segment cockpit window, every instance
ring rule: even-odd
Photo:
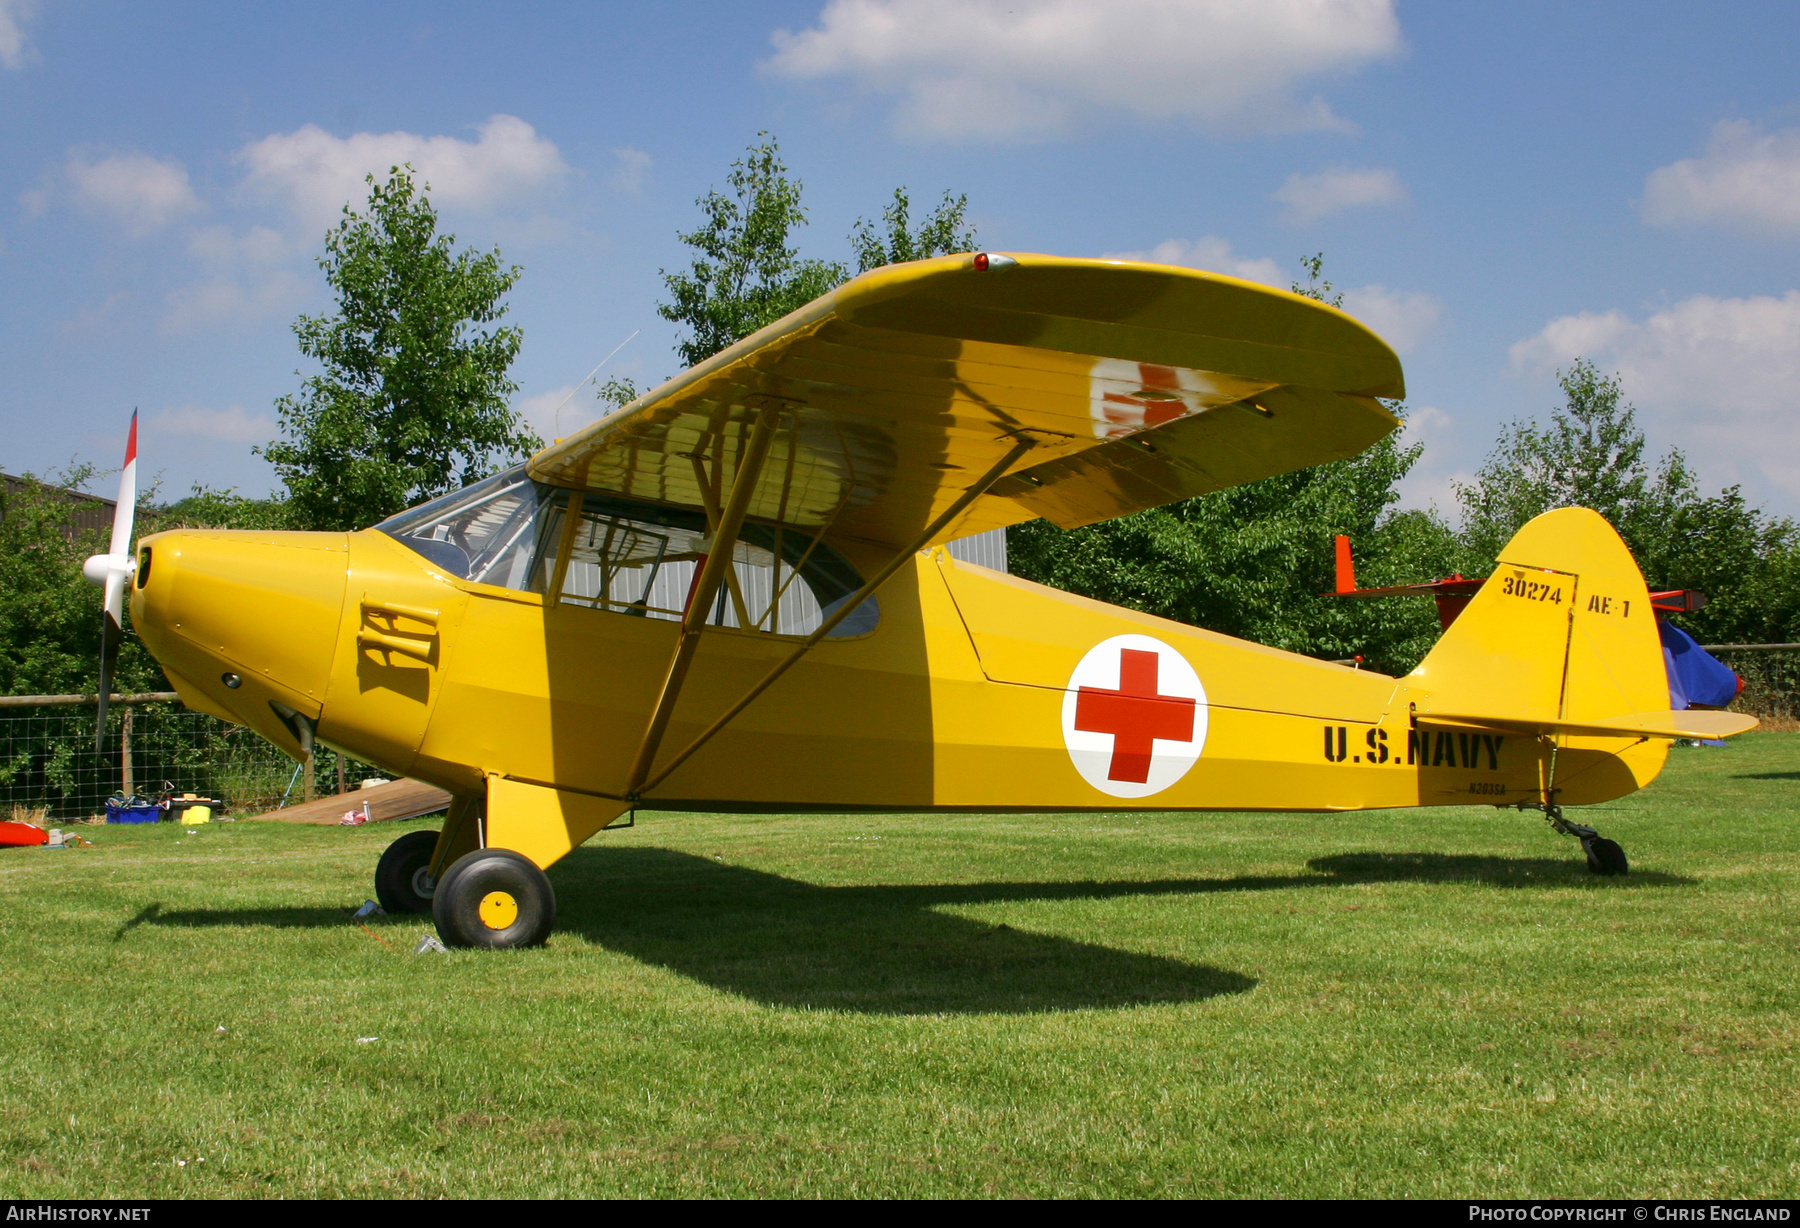
[[[538,544],[539,506],[547,490],[527,478],[519,466],[470,486],[399,514],[375,526],[460,578],[517,589],[528,588],[533,557]]]
[[[680,619],[699,564],[711,544],[705,514],[553,487],[530,481],[521,466],[398,515],[374,526],[461,579],[559,596],[559,602],[637,617]],[[733,552],[733,568],[708,614],[708,624],[792,635],[810,634],[863,584],[860,574],[827,545],[792,527],[746,522]],[[880,614],[875,598],[869,598],[831,632],[835,638],[872,632]]]

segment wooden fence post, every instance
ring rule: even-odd
[[[121,794],[128,801],[135,796],[132,741],[134,707],[128,703],[122,706],[121,735]]]

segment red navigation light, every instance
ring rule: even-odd
[[[974,268],[978,271],[984,271],[988,269],[990,265],[990,260],[989,255],[985,252],[981,252],[974,255]]]

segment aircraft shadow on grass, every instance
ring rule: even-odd
[[[1591,873],[1582,857],[1521,858],[1428,852],[1357,852],[1309,859],[1307,867],[1330,878],[1302,880],[1313,885],[1335,885],[1364,882],[1468,883],[1507,888],[1582,887],[1611,890],[1694,885],[1697,879],[1661,871],[1634,869],[1625,878],[1600,878]]]
[[[1693,880],[1651,871],[1620,880],[1595,880],[1578,859],[1523,859],[1430,853],[1348,853],[1312,859],[1308,874],[1153,880],[822,886],[685,853],[646,847],[587,847],[574,853],[554,871],[560,926],[601,946],[728,992],[770,1005],[884,1014],[1047,1012],[1201,1000],[1249,991],[1258,981],[1240,972],[963,918],[941,908],[998,903],[1172,897],[1380,882],[1471,883],[1502,887],[1643,887],[1681,885]],[[319,928],[346,924],[345,910],[313,907],[167,910],[153,903],[119,928],[117,939],[138,926]],[[417,924],[415,918],[383,918],[373,924]]]
[[[1800,780],[1800,771],[1785,771],[1781,772],[1745,773],[1738,773],[1735,778],[1739,779],[1762,780]]]

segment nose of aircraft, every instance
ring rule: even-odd
[[[343,613],[348,558],[346,534],[176,530],[142,538],[132,596],[133,625],[188,706],[246,725],[293,753],[303,754],[321,710]]]

